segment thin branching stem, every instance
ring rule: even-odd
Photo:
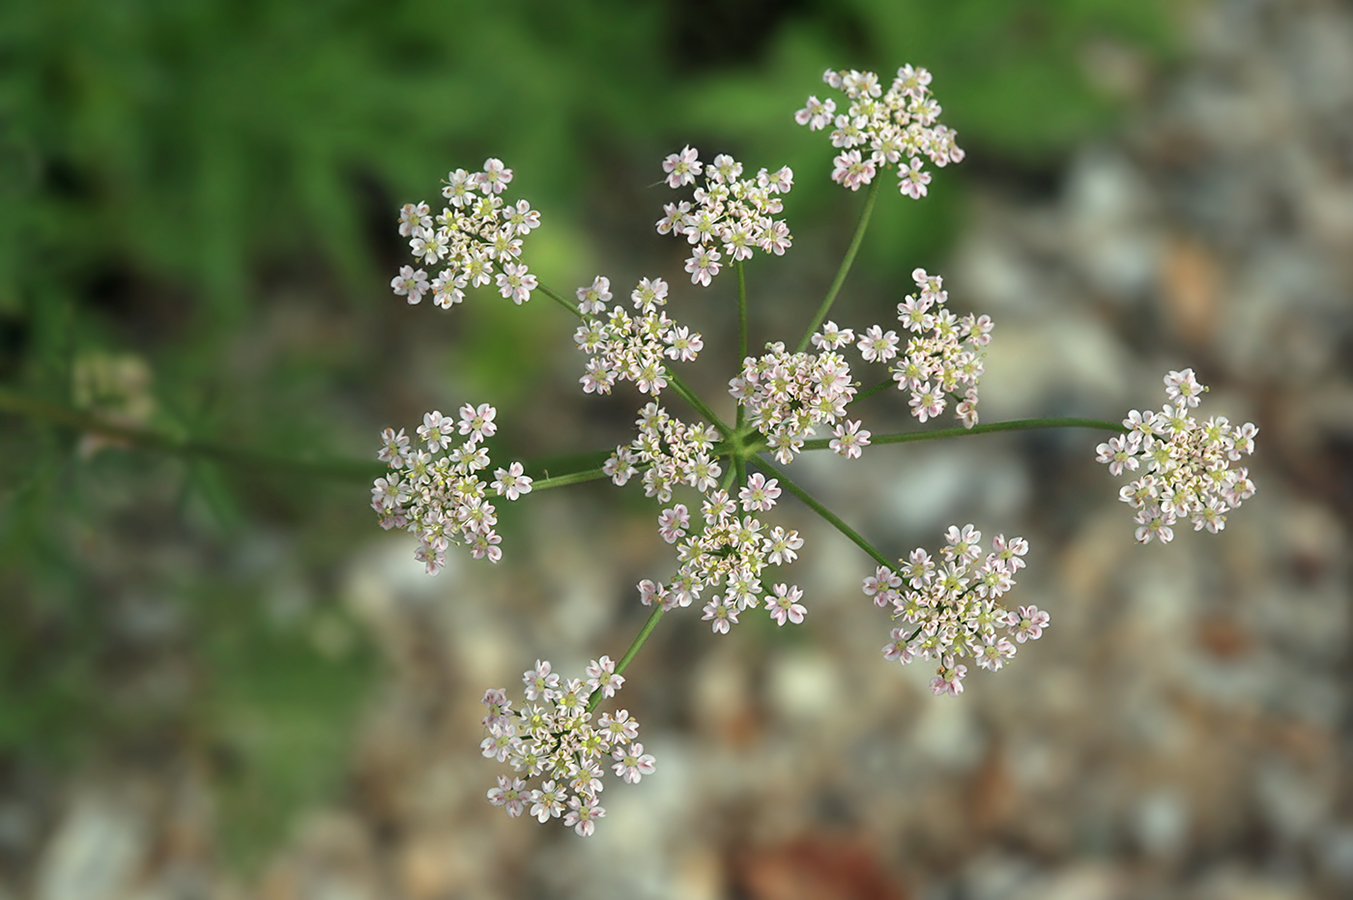
[[[743,261],[739,260],[734,263],[738,279],[738,305],[739,315],[738,360],[739,364],[748,356],[748,325],[746,288]],[[737,406],[735,424],[738,429],[742,428],[745,422],[745,411],[743,406],[740,402]]]
[[[851,405],[879,393],[896,384],[895,380],[889,379],[878,383],[868,388],[857,392],[850,402]]]
[[[871,184],[863,210],[850,244],[833,281],[822,303],[796,348],[796,352],[805,352],[812,335],[825,319],[851,268],[867,228],[882,180],[878,178]]]
[[[299,475],[350,480],[369,480],[386,472],[388,468],[382,463],[346,459],[286,456],[189,436],[178,436],[152,429],[118,423],[91,412],[57,404],[0,388],[0,411],[23,416],[75,431],[101,436],[112,442],[187,458],[203,458],[256,469],[282,470]]]
[[[719,431],[722,436],[726,439],[733,435],[734,430],[720,419],[688,385],[668,368],[668,375],[669,383],[678,394],[702,416]]]
[[[752,460],[753,464],[776,477],[782,486],[858,546],[869,556],[883,566],[892,567],[894,564],[855,530],[809,493],[784,475],[782,471],[763,459]]]
[[[582,318],[582,314],[576,304],[564,297],[556,293],[543,284],[538,284],[537,289],[553,300],[576,317]]]
[[[596,480],[611,477],[600,467],[591,469],[533,480],[531,484],[532,492]]]
[[[1120,423],[1094,419],[1071,417],[1046,417],[979,424],[971,428],[957,427],[930,431],[870,436],[870,445],[891,444],[943,439],[999,432],[1073,427],[1097,429],[1124,433],[1130,430]],[[829,449],[830,439],[812,439],[804,442],[802,450],[814,450]]]
[[[615,668],[615,675],[621,675],[642,647],[662,617],[665,611],[659,602],[653,610],[639,632],[635,637]],[[587,707],[589,713],[594,712],[602,699],[602,691],[596,690],[590,698]]]

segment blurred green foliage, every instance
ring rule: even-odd
[[[276,616],[225,615],[217,622],[203,622],[204,658],[213,678],[204,691],[203,717],[207,736],[224,730],[233,739],[227,744],[216,744],[211,759],[217,780],[223,850],[231,860],[248,865],[262,861],[289,824],[286,814],[338,791],[349,760],[349,731],[375,670],[371,650],[357,639],[356,625],[340,613],[328,613],[298,617],[293,623],[278,622]],[[220,613],[240,601],[240,597],[225,595],[214,605],[209,597],[204,604]]]
[[[215,0],[17,0],[0,5],[0,388],[62,410],[78,404],[79,368],[99,353],[129,354],[155,373],[140,426],[297,456],[366,453],[390,368],[388,279],[406,252],[393,227],[399,203],[430,197],[447,170],[501,156],[555,233],[529,262],[552,285],[590,280],[595,249],[584,225],[657,176],[660,157],[688,142],[709,153],[730,149],[752,167],[790,164],[799,175],[788,214],[799,241],[838,234],[860,203],[827,181],[832,149],[791,120],[827,67],[891,71],[904,61],[926,66],[973,168],[1008,166],[1015,174],[1053,165],[1073,143],[1110,125],[1120,102],[1096,89],[1086,50],[1104,41],[1158,64],[1173,48],[1165,0],[846,0],[654,2],[528,0],[504,3]],[[301,637],[338,612],[330,573],[372,527],[361,479],[333,482],[140,450],[91,450],[87,437],[49,417],[12,413],[0,416],[0,756],[75,761],[94,741],[156,733],[185,734],[233,761],[223,779],[226,812],[266,845],[293,810],[331,789],[370,671],[368,647],[338,657],[317,652]],[[469,304],[462,311],[477,336],[455,361],[468,383],[499,386],[507,404],[525,403],[557,329],[527,324],[507,306]],[[880,203],[865,254],[879,276],[902,274],[938,251],[960,225],[961,169],[923,203]],[[150,658],[177,660],[199,674],[157,713],[106,701]],[[283,568],[315,581],[318,593],[285,629],[267,623],[267,587]],[[239,550],[258,534],[274,534],[297,558],[240,577]],[[175,613],[159,638],[128,632],[128,604],[145,595]],[[658,204],[650,197],[631,227],[645,233]]]

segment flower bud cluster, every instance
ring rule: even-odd
[[[910,404],[913,413],[922,423],[942,413],[950,396],[956,401],[955,414],[966,428],[977,425],[978,384],[984,370],[983,357],[990,341],[993,324],[989,316],[969,314],[960,318],[945,306],[948,292],[942,289],[942,276],[932,276],[918,267],[911,273],[920,293],[909,295],[898,306],[898,319],[911,334],[905,351],[889,369],[899,390],[911,393]],[[895,334],[891,331],[883,335],[879,326],[872,326],[858,347],[869,361],[887,362],[897,355]]]
[[[1001,604],[1001,597],[1014,585],[1016,572],[1023,567],[1028,545],[1022,537],[1007,541],[1002,534],[993,540],[990,553],[983,554],[980,546],[981,534],[970,525],[949,527],[938,562],[925,549],[917,548],[897,570],[880,566],[874,576],[864,579],[863,590],[880,608],[892,607],[894,619],[904,623],[891,631],[891,641],[883,649],[884,658],[906,664],[918,657],[940,663],[930,686],[936,695],[962,693],[967,667],[958,661],[967,656],[980,666],[997,672],[1016,652],[1015,644],[1040,637],[1051,617],[1034,606],[1024,606],[1013,612]]]
[[[764,356],[744,358],[741,375],[730,380],[730,393],[747,411],[747,421],[762,433],[781,464],[788,464],[817,426],[836,427],[837,441],[843,443],[832,448],[843,455],[858,456],[860,447],[868,444],[869,431],[859,431],[859,421],[837,426],[845,417],[846,407],[856,393],[848,363],[834,349],[853,340],[853,331],[839,329],[829,321],[822,331],[813,336],[813,343],[821,349],[818,353],[788,353],[783,342],[768,343]]]
[[[755,178],[739,179],[744,167],[727,154],[720,154],[709,164],[702,163],[695,148],[686,146],[681,153],[673,153],[663,161],[667,184],[674,189],[694,182],[703,170],[705,183],[694,190],[694,204],[684,201],[664,205],[664,216],[655,224],[659,233],[686,238],[693,250],[684,270],[691,274],[692,283],[708,286],[721,269],[724,256],[733,261],[750,259],[755,248],[781,256],[793,241],[785,220],[772,218],[783,211],[782,196],[792,188],[793,172],[786,166],[773,173],[762,167]],[[715,245],[723,247],[722,255]]]
[[[1129,431],[1097,446],[1098,461],[1107,464],[1114,475],[1141,470],[1141,476],[1121,489],[1120,498],[1135,510],[1136,539],[1144,544],[1155,538],[1164,543],[1173,539],[1173,526],[1180,518],[1191,520],[1195,531],[1207,528],[1212,534],[1224,529],[1227,513],[1254,494],[1255,488],[1246,467],[1231,469],[1231,464],[1252,453],[1258,428],[1250,422],[1236,428],[1224,416],[1215,416],[1200,423],[1191,413],[1208,387],[1197,382],[1192,368],[1168,373],[1164,379],[1169,402],[1159,412],[1132,410],[1122,423]]]
[[[427,269],[404,266],[390,284],[396,296],[405,296],[410,304],[416,304],[431,290],[435,304],[445,309],[463,301],[466,286],[483,286],[493,281],[504,298],[510,298],[519,305],[527,301],[538,282],[523,263],[518,263],[524,236],[540,224],[539,214],[523,199],[512,205],[500,197],[514,173],[495,157],[486,160],[482,172],[470,173],[460,168],[450,173],[442,193],[449,203],[434,220],[426,202],[404,205],[399,216],[400,234],[408,238],[413,256],[426,266],[445,266],[429,283]]]
[[[378,458],[390,465],[390,475],[377,478],[372,489],[372,507],[379,514],[382,529],[403,528],[421,539],[415,556],[433,576],[445,566],[445,552],[450,545],[469,544],[473,558],[501,559],[500,538],[494,527],[497,521],[495,506],[488,498],[488,488],[512,501],[532,490],[532,479],[524,475],[521,462],[513,462],[508,469],[497,468],[494,481],[486,485],[480,473],[492,464],[481,440],[496,433],[496,409],[488,404],[466,405],[460,409],[460,422],[435,410],[426,414],[416,433],[427,449],[413,449],[403,429],[386,428],[382,433],[382,446]],[[456,430],[467,438],[454,448]]]
[[[846,112],[837,114],[836,101],[809,96],[806,107],[795,113],[796,122],[817,131],[831,125],[831,145],[844,151],[835,158],[832,179],[854,191],[872,182],[879,169],[891,164],[897,166],[900,192],[917,200],[926,194],[931,175],[923,169],[922,156],[928,157],[937,167],[962,161],[965,153],[954,143],[955,131],[936,122],[942,110],[929,92],[930,72],[907,65],[900,68],[889,90],[885,94],[875,72],[827,70],[822,77],[826,84],[845,93],[850,102]],[[861,152],[863,147],[870,149],[867,157]]]
[[[523,674],[526,702],[515,708],[503,689],[488,689],[481,700],[489,712],[482,720],[487,734],[480,746],[484,756],[510,765],[517,776],[498,776],[498,786],[487,792],[491,804],[504,807],[511,818],[528,811],[542,823],[558,817],[581,836],[590,836],[606,811],[599,803],[606,766],[631,785],[655,770],[655,759],[636,741],[640,724],[625,710],[593,717],[588,700],[599,690],[603,698],[611,698],[624,682],[624,677],[615,673],[615,663],[605,656],[588,664],[584,679],[562,680],[545,660]]]
[[[665,306],[668,286],[661,278],[642,279],[631,295],[634,313],[629,313],[620,305],[611,306],[607,318],[599,318],[611,297],[608,278],[598,276],[591,286],[578,289],[579,308],[584,320],[573,335],[578,348],[592,355],[580,380],[586,393],[609,393],[617,380],[632,380],[641,392],[656,396],[669,383],[663,356],[674,360],[693,361],[704,346],[700,334],[675,324],[660,307]]]

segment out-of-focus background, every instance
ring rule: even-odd
[[[439,3],[21,0],[0,5],[0,899],[89,900],[577,897],[1292,900],[1353,895],[1349,535],[1353,519],[1353,5],[1335,0],[1058,0]],[[863,200],[829,183],[831,147],[791,119],[827,67],[891,71],[904,62],[925,66],[968,160],[939,172],[919,203],[884,190],[864,250],[832,317],[856,328],[888,320],[916,265],[945,274],[954,306],[996,319],[983,390],[984,421],[1038,415],[1119,416],[1163,403],[1163,372],[1191,365],[1212,388],[1202,410],[1260,425],[1253,497],[1220,533],[1141,547],[1089,431],[1044,432],[872,449],[854,464],[807,454],[791,471],[887,553],[934,545],[951,522],[1029,538],[1028,565],[1012,598],[1050,610],[1053,626],[1000,673],[975,672],[959,700],[930,697],[927,671],[882,660],[889,622],[858,590],[872,563],[793,501],[776,508],[809,542],[790,572],[807,591],[808,622],[793,631],[753,621],[715,637],[692,610],[664,619],[620,694],[659,770],[637,786],[611,784],[596,837],[506,816],[483,799],[501,767],[479,755],[481,694],[547,657],[564,673],[623,650],[644,617],[632,585],[672,568],[641,491],[596,484],[533,495],[503,510],[505,560],[496,566],[459,557],[434,580],[414,561],[411,537],[381,533],[367,504],[378,430],[471,401],[498,405],[502,454],[528,459],[627,442],[638,395],[583,396],[568,318],[542,298],[519,309],[486,289],[449,313],[392,298],[387,282],[408,257],[394,220],[401,203],[437,199],[446,172],[501,156],[544,221],[525,257],[544,282],[564,292],[605,273],[621,295],[642,274],[669,279],[674,315],[699,327],[709,345],[688,380],[717,397],[733,371],[732,277],[698,290],[681,271],[682,247],[651,230],[668,199],[658,163],[683,145],[797,173],[786,214],[796,239],[788,257],[748,265],[753,342],[795,338],[832,277]],[[78,428],[84,414],[167,435],[180,448],[121,445]],[[907,428],[903,402],[871,399],[866,427]]]

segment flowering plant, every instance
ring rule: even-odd
[[[628,783],[655,772],[655,760],[638,741],[639,724],[627,711],[597,712],[623,686],[625,669],[666,612],[697,604],[714,633],[723,634],[759,608],[779,626],[802,623],[809,610],[802,590],[778,573],[795,561],[805,542],[798,532],[766,520],[787,491],[857,545],[877,565],[862,591],[894,621],[882,656],[905,665],[923,658],[937,669],[930,686],[937,695],[962,693],[969,665],[997,671],[1050,624],[1050,614],[1036,606],[1004,603],[1030,548],[1024,538],[997,535],[986,550],[974,525],[951,526],[936,557],[918,547],[903,560],[892,560],[784,473],[800,453],[826,449],[850,459],[877,445],[1028,428],[1089,427],[1116,433],[1097,450],[1113,474],[1140,473],[1119,495],[1136,511],[1137,541],[1169,541],[1180,517],[1215,533],[1254,488],[1246,470],[1230,465],[1253,451],[1256,428],[1214,417],[1201,424],[1191,415],[1205,390],[1189,368],[1164,377],[1170,403],[1159,412],[1132,411],[1122,423],[1060,417],[980,424],[979,385],[994,326],[990,317],[951,311],[942,277],[918,268],[912,274],[916,290],[897,305],[897,321],[844,328],[827,319],[860,246],[886,169],[894,169],[900,194],[916,200],[927,193],[931,171],[964,159],[952,130],[941,124],[927,70],[903,66],[885,92],[875,72],[827,71],[823,80],[845,100],[810,98],[794,119],[811,130],[826,130],[838,153],[830,178],[852,191],[869,186],[857,230],[827,294],[793,348],[780,340],[749,353],[743,263],[757,252],[783,256],[793,239],[780,214],[795,177],[787,167],[745,178],[743,165],[724,153],[707,163],[688,145],[661,165],[670,189],[693,187],[689,198],[666,204],[656,231],[688,242],[687,273],[693,286],[707,288],[729,266],[737,272],[740,364],[727,384],[737,410],[732,422],[721,417],[680,377],[677,364],[693,362],[705,347],[701,336],[669,315],[670,286],[660,277],[642,278],[624,302],[615,302],[609,278],[599,275],[570,298],[541,284],[521,260],[524,239],[541,221],[527,201],[504,199],[514,172],[493,158],[478,173],[451,171],[442,192],[448,204],[434,219],[426,203],[404,205],[398,224],[421,268],[405,266],[391,284],[395,294],[417,305],[427,293],[445,310],[463,301],[466,287],[489,286],[520,306],[539,291],[579,319],[573,341],[587,357],[579,382],[584,393],[607,394],[625,380],[648,398],[637,414],[635,436],[595,468],[542,478],[521,461],[495,469],[481,441],[496,432],[494,407],[466,403],[457,419],[430,411],[412,443],[404,430],[385,429],[379,456],[391,469],[372,489],[372,504],[384,529],[405,528],[420,539],[415,556],[435,576],[453,545],[466,545],[474,558],[502,559],[494,500],[606,477],[619,487],[636,478],[659,505],[657,531],[677,552],[670,577],[637,583],[638,600],[653,612],[618,662],[601,655],[578,677],[565,679],[541,659],[523,674],[524,700],[515,703],[502,688],[485,692],[483,754],[511,767],[487,796],[514,817],[528,811],[543,823],[555,817],[587,836],[606,812],[599,800],[607,764]],[[958,427],[878,435],[851,414],[858,400],[889,389],[899,390],[911,415],[924,425],[952,410]],[[863,390],[851,365],[853,352],[861,369],[881,365],[887,373]],[[675,394],[696,416],[686,419],[669,410],[663,393]]]

